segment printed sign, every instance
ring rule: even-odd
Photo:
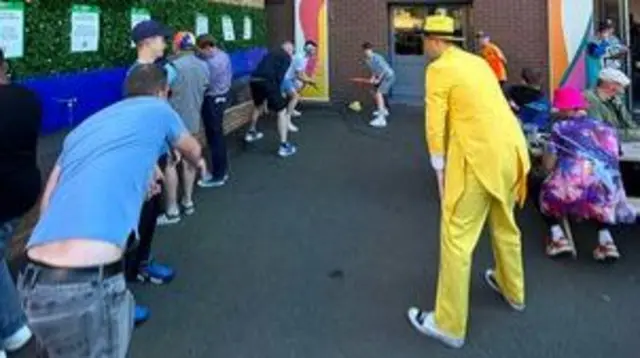
[[[71,52],[93,52],[98,50],[100,30],[100,11],[97,6],[83,5],[73,5],[71,12],[71,31],[70,35],[71,39]]]
[[[223,39],[226,41],[234,41],[236,40],[234,27],[233,21],[231,17],[227,15],[223,15],[225,16],[222,16],[222,23]]]
[[[196,22],[195,35],[198,36],[209,33],[209,18],[205,15],[201,14],[197,14],[196,17]]]
[[[253,34],[252,35],[253,25],[252,20],[249,16],[245,16],[244,18],[243,29],[243,39],[245,40],[249,40],[251,39]]]
[[[24,26],[25,22],[24,13],[24,4],[16,2],[0,2],[0,47],[4,52],[6,58],[18,58],[24,56]]]

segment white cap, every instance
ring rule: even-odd
[[[613,82],[621,85],[625,87],[629,86],[631,82],[627,75],[621,71],[613,68],[604,68],[599,74],[599,79],[606,82]]]

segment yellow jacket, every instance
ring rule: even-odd
[[[445,204],[452,208],[464,190],[465,182],[465,166],[469,165],[484,187],[500,201],[506,201],[515,192],[517,201],[522,205],[526,197],[527,177],[530,165],[526,141],[518,121],[512,111],[492,70],[484,59],[452,46],[428,66],[426,77],[426,131],[428,148],[435,168],[444,162],[445,169]]]

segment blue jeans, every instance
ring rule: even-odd
[[[217,96],[205,96],[202,111],[202,115],[205,132],[211,155],[211,167],[213,180],[223,180],[228,171],[228,163],[227,148],[224,135],[224,128],[223,123],[225,111],[228,105],[228,96],[226,94]]]
[[[0,223],[0,342],[9,337],[15,333],[26,324],[26,318],[23,312],[18,298],[18,294],[6,262],[6,250],[8,242],[12,237],[15,226],[15,222],[11,222]]]

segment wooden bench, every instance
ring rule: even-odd
[[[15,234],[10,243],[8,251],[10,257],[14,257],[22,252],[26,241],[37,221],[39,216],[38,204],[23,217],[17,229]],[[245,101],[229,108],[225,111],[224,126],[225,135],[231,133],[237,130],[249,122],[253,106],[251,101]],[[39,153],[39,162],[43,176],[43,180],[46,180],[49,171],[57,157],[57,153],[50,155],[53,153]],[[206,144],[204,131],[201,131],[197,136],[201,143]],[[55,141],[61,141],[64,136],[59,136]]]

